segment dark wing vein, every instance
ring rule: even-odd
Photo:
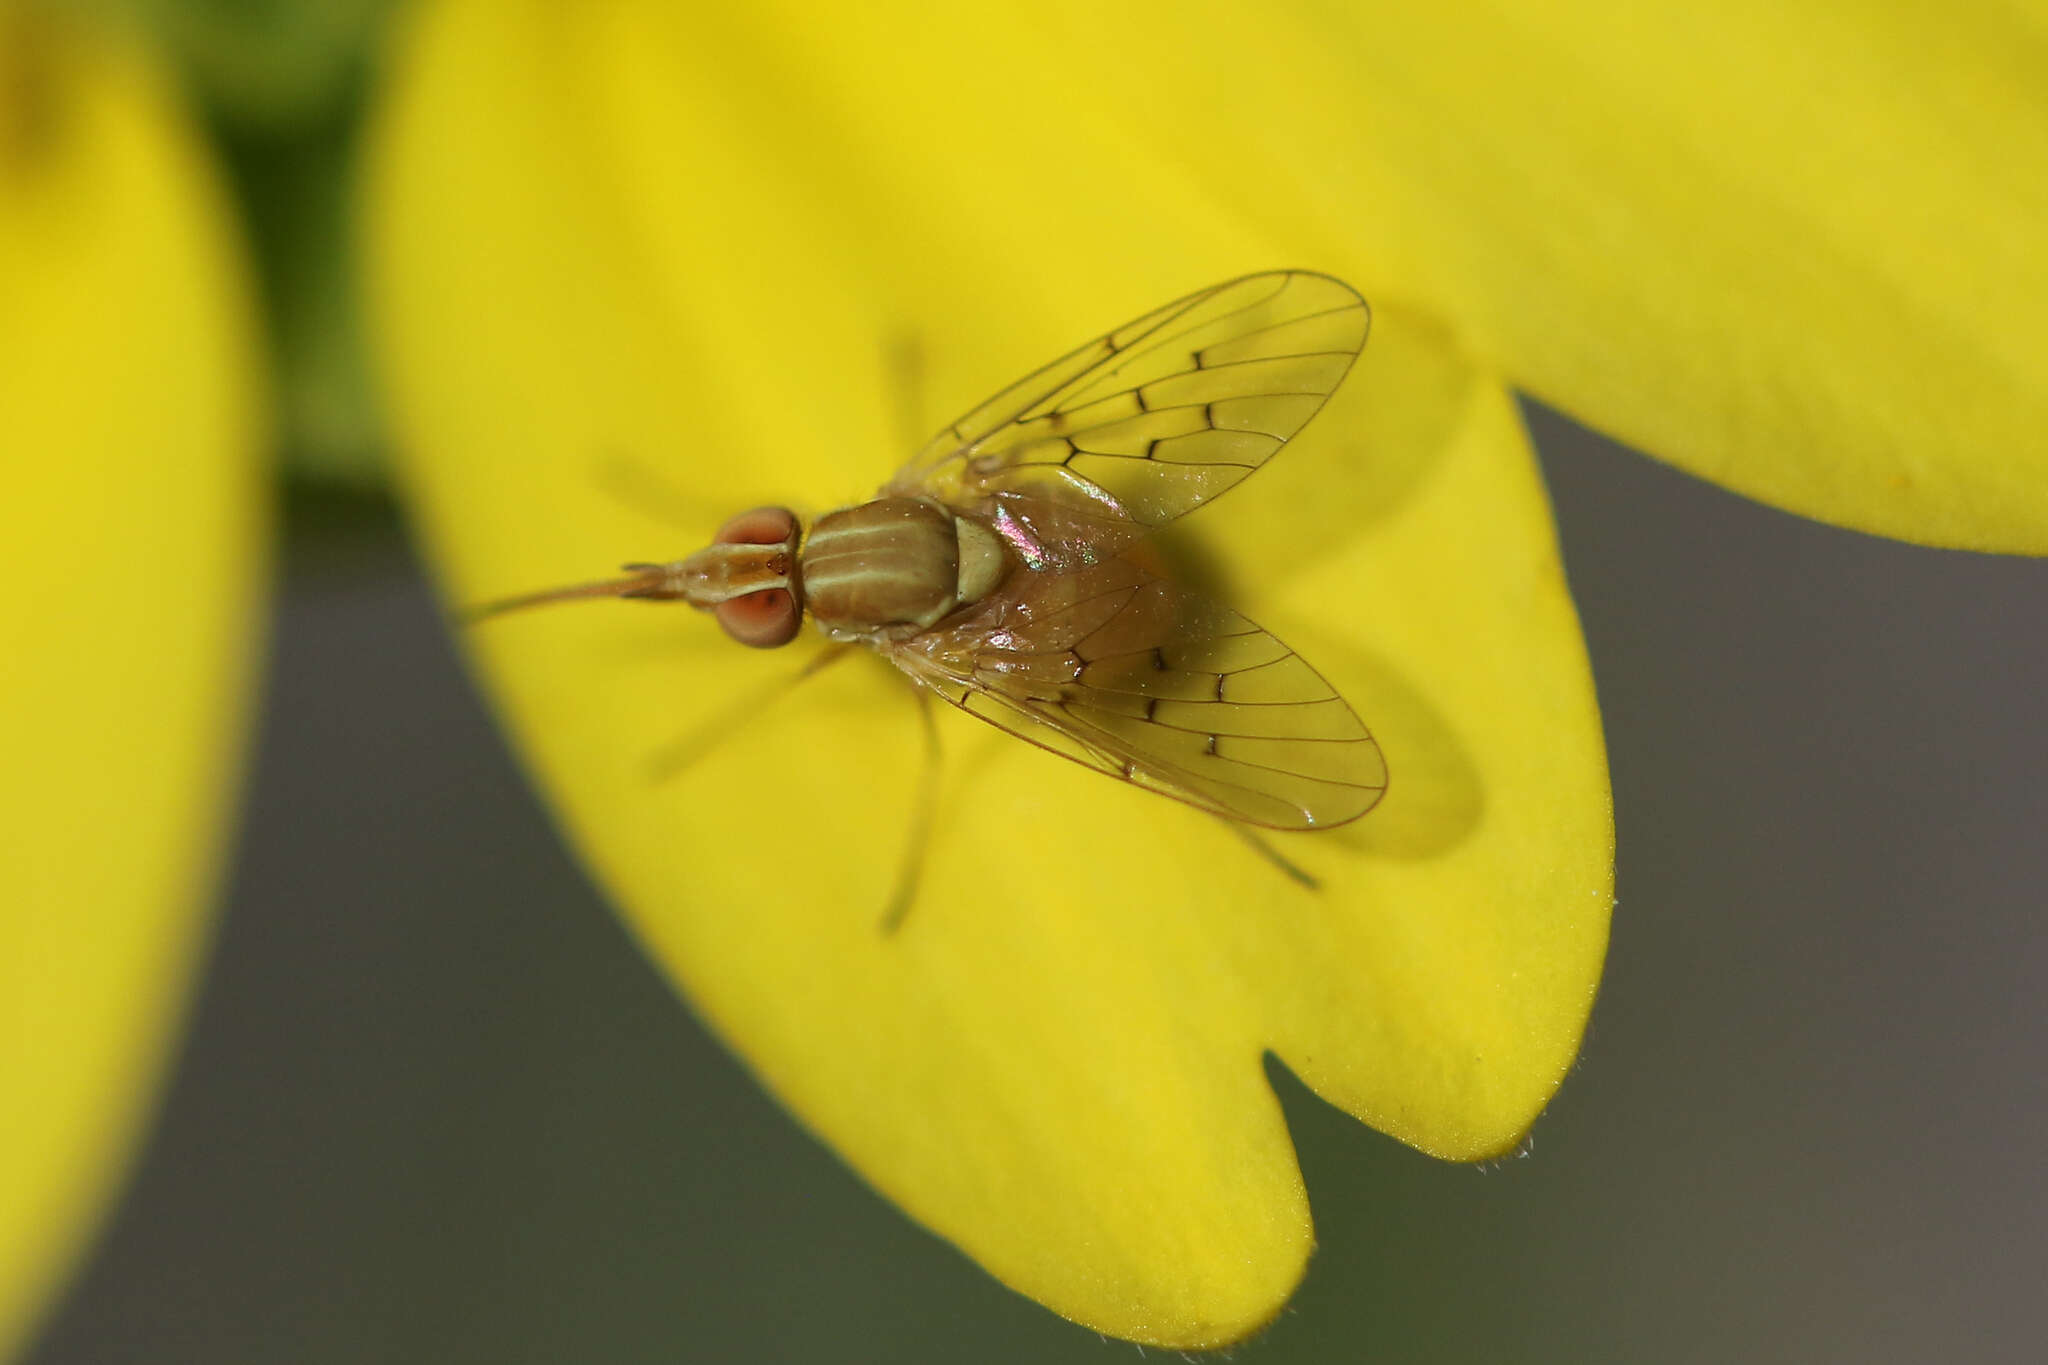
[[[1021,575],[967,619],[883,648],[886,656],[962,710],[1021,738],[1104,773],[1230,818],[1277,829],[1316,829],[1353,820],[1375,805],[1386,785],[1385,763],[1371,735],[1329,683],[1285,644],[1240,614],[1119,558],[1065,575]]]
[[[1312,418],[1343,379],[1366,338],[1370,312],[1348,284],[1313,272],[1289,271],[1248,276],[1186,296],[1074,351],[987,400],[938,434],[884,489],[887,494],[930,497],[993,522],[1005,514],[1043,547],[1041,567],[1097,558],[1219,496],[1261,466]]]

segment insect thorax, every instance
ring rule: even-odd
[[[927,628],[963,606],[981,600],[1001,582],[1009,568],[1008,556],[994,533],[971,518],[958,517],[931,501],[908,498],[883,498],[824,515],[813,525],[800,553],[805,603],[822,630],[837,638],[860,638],[883,633],[913,633]]]

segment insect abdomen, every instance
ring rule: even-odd
[[[824,515],[812,528],[802,550],[802,576],[806,602],[819,626],[834,635],[863,636],[885,630],[922,630],[989,589],[985,547],[975,540],[963,597],[962,542],[953,515],[931,502],[906,498],[884,498]]]

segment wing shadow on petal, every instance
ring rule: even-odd
[[[1386,756],[1391,780],[1385,797],[1363,818],[1337,828],[1305,833],[1260,832],[1282,853],[1316,874],[1335,857],[1417,862],[1444,856],[1467,840],[1479,826],[1485,805],[1480,769],[1449,719],[1427,699],[1426,690],[1383,656],[1361,646],[1343,643],[1339,636],[1282,616],[1275,618],[1274,632],[1299,645],[1303,655],[1334,683],[1370,729]],[[964,796],[1014,741],[992,731],[947,753],[948,789]],[[1217,829],[1219,847],[1230,843],[1228,832]],[[902,726],[911,724],[906,707]]]
[[[1477,377],[1435,325],[1402,310],[1380,306],[1375,313],[1375,334],[1351,374],[1317,418],[1284,451],[1216,508],[1205,508],[1154,540],[1176,580],[1232,605],[1248,605],[1256,619],[1259,599],[1307,572],[1399,511],[1426,482],[1470,415]]]
[[[1485,804],[1481,771],[1449,718],[1428,700],[1427,691],[1389,661],[1365,647],[1284,620],[1275,630],[1301,637],[1303,650],[1337,685],[1373,733],[1384,754],[1391,777],[1386,794],[1365,818],[1337,828],[1289,838],[1281,847],[1289,853],[1327,847],[1343,849],[1349,856],[1419,862],[1445,855],[1469,838],[1481,822]]]
[[[1334,830],[1283,838],[1280,846],[1290,855],[1312,860],[1318,847],[1339,846],[1357,855],[1413,862],[1442,856],[1474,833],[1484,812],[1484,790],[1479,768],[1451,720],[1428,700],[1427,690],[1392,661],[1338,626],[1317,624],[1264,605],[1292,580],[1308,575],[1400,509],[1423,488],[1470,418],[1477,379],[1434,325],[1399,308],[1379,308],[1374,339],[1348,382],[1310,429],[1220,509],[1207,509],[1154,541],[1170,577],[1243,609],[1293,647],[1336,686],[1380,744],[1391,776],[1387,794],[1364,819]]]

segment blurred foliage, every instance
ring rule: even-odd
[[[146,0],[133,2],[174,51],[213,110],[234,126],[277,134],[324,122],[336,109],[349,103],[361,82],[369,40],[392,5],[385,0]]]
[[[383,482],[382,429],[368,369],[357,297],[351,204],[357,142],[383,24],[396,6],[388,0],[131,0],[179,65],[212,133],[230,177],[257,265],[276,372],[280,452],[290,474],[316,481],[368,487]]]

